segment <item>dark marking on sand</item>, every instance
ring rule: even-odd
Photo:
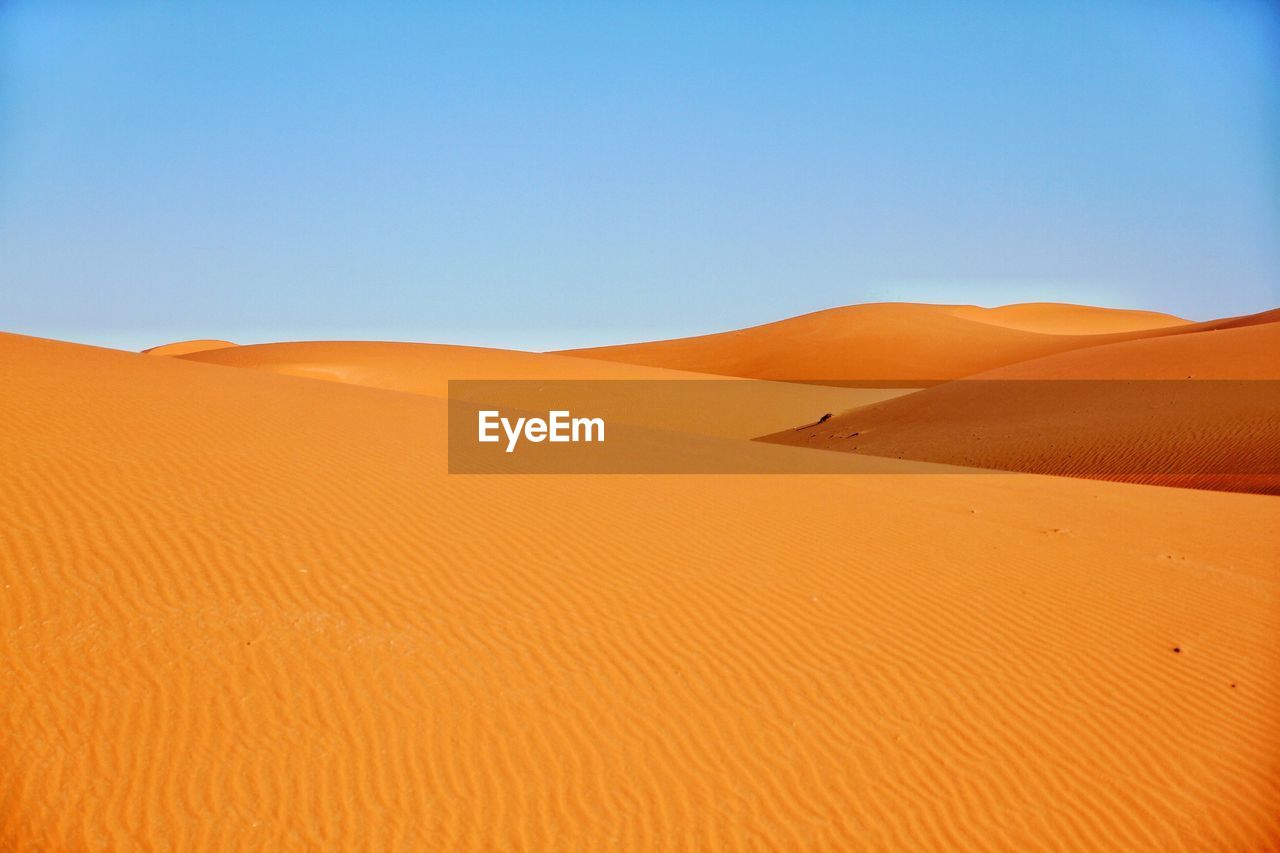
[[[795,427],[793,431],[798,431],[811,428],[821,424],[832,417],[833,413],[826,413],[820,417],[817,421],[799,426]]]

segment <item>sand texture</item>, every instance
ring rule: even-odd
[[[1012,365],[851,411],[806,428],[781,430],[764,439],[781,444],[979,467],[1111,480],[1280,494],[1280,323],[1271,322],[1091,347]]]
[[[0,850],[512,850],[899,849],[1261,850],[1280,840],[1280,574],[1280,503],[1273,497],[1019,474],[849,474],[850,455],[737,440],[735,453],[795,454],[834,473],[803,476],[459,476],[445,474],[447,402],[432,392],[447,366],[414,388],[350,352],[321,354],[344,375],[227,367],[248,348],[169,359],[0,334],[0,569],[3,573]],[[927,323],[1000,348],[953,366],[971,373],[1046,354],[1043,338],[1085,340],[1151,331],[1043,333],[941,314]],[[880,365],[935,378],[954,343],[925,346],[881,356]],[[679,369],[759,375],[776,349],[744,371],[740,355],[677,365]],[[802,350],[773,378],[807,365]]]
[[[741,330],[688,338],[564,351],[568,355],[675,369],[762,379],[852,384],[869,381],[908,384],[949,380],[1048,355],[1127,340],[1189,333],[1257,320],[1240,317],[1195,324],[1162,314],[1035,302],[990,309],[969,306],[878,303],[831,309]]]

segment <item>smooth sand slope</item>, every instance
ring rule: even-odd
[[[972,377],[993,380],[1017,379],[1046,380],[1280,380],[1280,310],[1223,322],[1220,327],[1211,330],[1107,344],[1017,363]]]
[[[701,372],[764,379],[841,383],[911,380],[930,384],[1057,352],[1148,335],[1174,333],[1199,326],[1164,314],[1042,303],[987,309],[969,306],[878,303],[831,309],[737,331],[681,339],[564,351],[568,355]]]
[[[779,431],[764,440],[781,444],[1000,469],[1125,481],[1280,494],[1280,323],[1272,323],[1110,344],[1029,361],[941,385],[834,417],[816,426]]]
[[[188,354],[235,347],[234,343],[228,341],[213,339],[198,339],[170,343],[142,350],[143,354],[162,356],[179,356]]]
[[[907,393],[891,389],[851,389],[769,382],[734,381],[726,377],[537,353],[477,347],[412,343],[327,341],[251,345],[184,355],[188,360],[440,397],[450,396],[449,379],[498,381],[498,386],[454,387],[454,398],[477,403],[503,403],[532,413],[560,409],[607,418],[611,422],[737,438],[748,438]],[[484,399],[494,393],[502,399]]]
[[[549,477],[444,475],[445,402],[423,396],[0,335],[0,569],[3,573],[0,849],[125,849],[1264,849],[1280,839],[1280,584],[1275,563],[1280,505],[1274,498],[1019,475]],[[843,461],[841,455],[747,443],[764,451]]]
[[[558,356],[492,348],[422,343],[347,341],[317,341],[249,345],[226,349],[181,354],[184,359],[203,363],[263,370],[288,375],[442,397],[447,396],[449,379],[498,380],[550,380],[681,379],[698,378],[681,371],[667,371],[630,365],[610,364]]]
[[[1094,306],[1060,303],[1021,303],[991,308],[972,306],[950,306],[952,315],[982,323],[1027,331],[1056,335],[1092,335],[1127,332],[1139,332],[1190,325],[1190,321],[1163,313],[1135,310],[1102,308]]]

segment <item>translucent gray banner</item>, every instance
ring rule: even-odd
[[[1273,492],[1280,477],[1280,382],[1269,380],[1037,380],[879,381],[873,388],[727,379],[695,380],[454,380],[449,383],[449,471],[462,474],[555,473],[875,473],[1026,472]]]

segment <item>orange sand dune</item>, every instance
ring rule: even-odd
[[[1267,312],[1276,315],[1273,321],[1266,323],[1230,321],[1219,328],[1208,331],[1120,342],[1076,350],[1006,366],[969,378],[989,380],[1019,379],[1052,380],[1280,380],[1280,312]]]
[[[975,306],[951,306],[953,316],[989,324],[1028,331],[1060,335],[1091,335],[1121,332],[1143,331],[1189,325],[1189,321],[1170,315],[1157,312],[1106,308],[1062,303],[1022,303],[987,309]]]
[[[183,358],[205,363],[265,370],[283,374],[442,397],[449,395],[449,380],[505,380],[501,402],[531,411],[566,408],[632,424],[735,438],[748,438],[907,393],[890,389],[849,389],[767,382],[726,381],[725,377],[536,353],[465,346],[408,343],[331,341],[265,344],[195,353]],[[486,389],[456,389],[455,396],[477,402]],[[547,384],[518,382],[548,379]],[[688,380],[702,380],[685,388]]]
[[[777,432],[764,440],[782,444],[979,467],[1128,481],[1280,494],[1280,322],[1104,345],[1024,362],[839,415],[814,426]]]
[[[1280,837],[1280,584],[1275,563],[1280,503],[1271,498],[1020,475],[674,476],[446,476],[442,399],[0,335],[0,559],[5,605],[0,614],[0,750],[5,792],[0,849],[45,849],[1263,849]],[[842,455],[747,444],[837,461]]]
[[[1280,308],[1279,308],[1253,314],[1230,318],[1197,325],[1192,331],[1240,328],[1250,326],[1280,322]]]
[[[763,379],[841,382],[898,380],[935,381],[949,379],[1056,352],[1183,327],[1169,325],[1178,318],[1138,312],[1113,312],[1106,309],[1040,304],[989,309],[967,306],[878,303],[831,309],[737,331],[681,339],[565,351],[576,356]]]
[[[228,348],[233,348],[237,345],[228,341],[213,339],[199,339],[170,343],[142,350],[143,354],[169,356],[180,356],[188,354]]]
[[[670,379],[674,380],[700,378],[681,371],[667,371],[639,366],[601,363],[561,356],[491,348],[421,343],[348,341],[317,341],[262,344],[184,354],[183,359],[205,363],[265,370],[283,374],[435,396],[447,396],[449,379],[498,380],[548,379],[553,380]]]
[[[1183,334],[1266,321],[1267,314],[1190,324],[1162,314],[1040,303],[990,309],[962,306],[880,303],[832,309],[733,332],[664,341],[565,351],[569,355],[669,368],[764,379],[849,384],[883,382],[931,384],[1061,352],[1126,340]]]

